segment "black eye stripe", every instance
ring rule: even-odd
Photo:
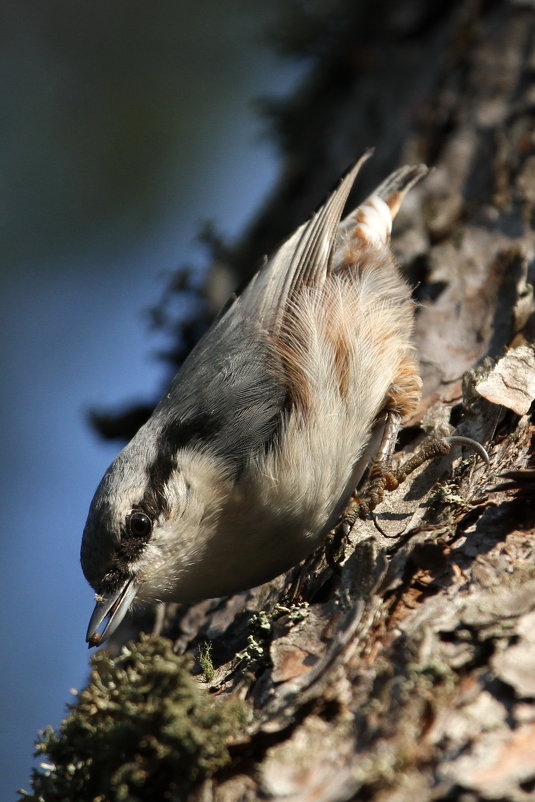
[[[199,413],[184,421],[172,420],[163,427],[157,442],[157,456],[148,468],[147,476],[148,480],[146,492],[140,506],[157,516],[162,513],[166,515],[171,511],[167,500],[164,494],[164,488],[174,471],[178,470],[177,459],[177,454],[182,448],[200,446],[213,438],[217,431],[217,422],[213,415]]]

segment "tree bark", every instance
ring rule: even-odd
[[[534,427],[530,411],[535,392],[534,307],[533,297],[534,263],[535,140],[534,127],[535,22],[532,1],[442,2],[378,0],[356,4],[307,4],[308,11],[289,10],[278,35],[287,50],[306,52],[312,60],[310,74],[295,96],[270,113],[284,153],[280,181],[270,201],[238,245],[225,253],[214,267],[242,276],[308,215],[353,156],[372,143],[377,150],[357,188],[362,196],[399,164],[423,160],[435,169],[410,195],[395,225],[393,247],[414,285],[418,305],[415,341],[424,387],[421,409],[400,436],[399,461],[403,462],[427,433],[456,431],[487,444],[491,465],[460,451],[422,466],[376,510],[382,533],[370,522],[358,523],[347,536],[332,538],[302,566],[265,586],[232,598],[165,610],[162,633],[174,640],[177,654],[194,654],[206,694],[244,699],[252,711],[250,721],[229,745],[230,763],[176,798],[207,802],[272,799],[312,802],[435,800],[529,800],[535,792],[535,659],[534,470],[529,468]],[[150,619],[136,618],[134,631]],[[123,631],[116,648],[131,632]]]

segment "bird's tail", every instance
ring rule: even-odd
[[[406,165],[396,170],[382,182],[366,200],[342,222],[343,229],[355,227],[352,231],[352,235],[362,239],[370,246],[380,246],[386,244],[390,239],[392,224],[408,191],[428,172],[428,168],[423,164],[410,166]]]

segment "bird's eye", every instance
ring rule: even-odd
[[[148,515],[142,512],[132,512],[127,519],[127,525],[129,534],[135,537],[142,538],[147,538],[150,536],[152,528],[152,520]]]

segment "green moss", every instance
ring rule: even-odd
[[[198,659],[200,667],[203,673],[204,678],[206,682],[210,682],[214,679],[215,671],[211,655],[212,644],[207,641],[199,647]]]
[[[244,728],[247,710],[243,703],[212,698],[206,694],[191,675],[189,660],[174,654],[169,639],[145,637],[126,648],[115,661],[103,650],[92,658],[92,671],[88,687],[80,693],[78,705],[70,706],[70,712],[57,731],[47,727],[37,744],[37,753],[44,756],[44,764],[34,772],[31,781],[33,792],[21,792],[22,796],[35,802],[139,802],[170,799],[185,792],[200,780],[212,774],[229,761],[228,740]]]

